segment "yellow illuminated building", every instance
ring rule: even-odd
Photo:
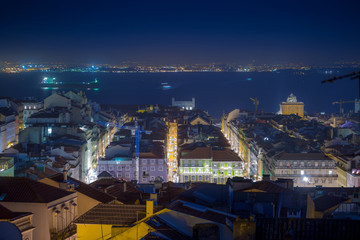
[[[178,127],[176,122],[168,122],[167,124],[168,126],[167,145],[167,149],[168,169],[168,181],[177,182],[178,178],[178,173],[177,152],[177,143]]]
[[[286,102],[282,102],[280,105],[280,114],[287,115],[289,115],[294,114],[299,116],[302,117],[304,116],[304,103],[302,102],[297,102],[297,98],[291,93]]]

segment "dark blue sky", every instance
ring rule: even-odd
[[[135,1],[131,0],[71,1],[21,1],[3,0],[0,4],[0,60],[23,61],[61,61],[69,63],[119,63],[123,61],[136,61],[144,63],[207,63],[212,62],[235,63],[275,63],[298,62],[322,64],[343,61],[359,60],[360,50],[359,12],[360,8],[360,1],[316,1],[297,0],[277,1],[195,1]]]

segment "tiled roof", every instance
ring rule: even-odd
[[[211,148],[209,147],[198,147],[189,153],[181,157],[181,158],[186,159],[211,159]]]
[[[240,157],[235,153],[231,150],[229,149],[225,149],[223,150],[212,150],[213,157],[213,161],[241,161]]]
[[[111,177],[113,178],[97,178],[99,179],[89,184],[89,186],[93,187],[97,189],[102,189],[110,186],[118,182],[120,182],[122,181],[118,179]]]
[[[150,158],[155,159],[162,158],[162,157],[153,152],[140,152],[139,154],[139,158],[142,159],[146,159]],[[135,154],[134,152],[134,156],[135,158]]]
[[[134,204],[137,200],[141,201],[150,197],[150,194],[144,193],[128,182],[124,182],[122,183],[117,183],[113,185],[106,188],[106,192],[112,196],[116,197],[118,201],[119,201],[125,204]],[[124,184],[126,184],[126,190],[124,193]]]
[[[115,204],[99,204],[75,220],[75,223],[80,224],[106,224],[120,226],[128,226],[145,217],[146,207],[145,205],[137,205]],[[156,206],[154,208],[154,213],[162,209],[162,207]]]
[[[159,217],[157,216],[153,216],[155,217],[151,217],[148,221],[144,222],[151,227],[157,231],[153,232],[152,232],[146,235],[143,239],[151,240],[156,239],[164,239],[169,240],[167,239],[176,240],[184,240],[188,239],[190,240],[191,238],[184,235],[173,228],[172,228],[166,224],[166,222]]]
[[[183,187],[179,187],[169,186],[165,189],[161,189],[161,193],[159,193],[158,199],[158,203],[165,206],[165,205],[169,204],[177,197],[182,193],[186,191],[185,190]]]
[[[109,172],[105,171],[102,171],[98,176],[98,178],[112,178],[112,176]]]
[[[76,191],[81,193],[102,203],[109,203],[115,200],[116,199],[112,196],[101,191],[73,178],[69,177],[68,178],[68,182],[75,185],[75,189]],[[64,174],[60,173],[49,177],[49,178],[57,182],[63,182],[63,175]]]
[[[11,220],[11,221],[16,219],[24,217],[30,215],[32,215],[32,213],[28,212],[15,212],[11,211],[3,206],[1,204],[0,206],[0,220]]]
[[[43,111],[39,112],[33,114],[28,118],[58,118],[59,116],[59,112],[50,112]]]
[[[45,165],[43,165],[43,169],[39,169],[35,163],[33,166],[26,169],[24,169],[24,170],[26,174],[31,174],[35,175],[39,178],[41,179],[42,178],[48,177],[58,173],[58,172],[51,169]]]
[[[54,187],[48,185],[40,182],[33,181],[33,180],[21,177],[0,177],[0,196],[4,196],[1,201],[6,202],[23,202],[44,203],[48,203],[61,198],[62,198],[75,193],[67,191]]]
[[[348,199],[346,198],[334,196],[322,196],[315,199],[314,200],[315,207],[315,211],[325,211],[340,204],[341,203],[346,201]]]
[[[282,152],[284,153],[280,153],[277,157],[276,155],[276,159],[281,160],[332,160],[322,153],[288,153]]]
[[[200,119],[208,123],[209,125],[211,122],[211,121],[208,117],[198,114],[192,117],[188,120],[189,123],[199,118]]]
[[[293,191],[282,187],[274,183],[267,181],[260,181],[252,184],[251,186],[244,189],[237,190],[240,192],[243,192],[255,189],[266,192],[270,193],[289,192],[293,192]]]
[[[227,219],[232,222],[236,219],[236,216],[234,215],[219,211],[199,205],[192,203],[179,200],[176,201],[169,205],[168,209],[190,215],[200,218],[219,223],[224,224],[226,224],[227,220]]]

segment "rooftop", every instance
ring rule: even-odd
[[[180,200],[178,200],[170,204],[168,208],[174,211],[175,211],[190,215],[200,218],[219,223],[224,224],[228,221],[233,222],[236,218],[236,216],[231,214],[205,207],[204,206]]]
[[[168,225],[167,226],[166,221],[162,220],[159,216],[154,216],[145,222],[147,224],[154,229],[155,229],[155,232],[152,232],[146,235],[143,239],[149,239],[147,240],[154,239],[160,239],[169,240],[167,239],[176,240],[184,240],[188,239],[190,240],[191,238],[186,236],[172,228]]]
[[[66,178],[68,178],[68,182],[69,184],[73,184],[75,185],[75,189],[76,191],[81,193],[102,203],[109,203],[115,200],[115,198],[114,197],[86,184],[73,178],[69,177]],[[62,173],[58,173],[50,177],[49,178],[57,182],[62,182],[64,181]]]
[[[211,157],[211,148],[209,147],[198,147],[189,153],[183,156],[181,156],[181,158],[186,159],[210,159]]]
[[[44,203],[48,203],[67,196],[75,193],[67,191],[54,187],[48,185],[40,182],[33,181],[33,180],[21,177],[0,177],[0,195],[3,202],[21,202]]]
[[[331,159],[322,153],[287,153],[283,152],[276,156],[276,159],[279,160],[331,160]]]
[[[251,186],[244,189],[237,190],[240,192],[244,192],[255,189],[258,190],[271,193],[288,192],[293,192],[293,191],[280,186],[277,184],[272,182],[266,181],[261,181],[257,182],[254,182]]]
[[[120,226],[128,226],[145,217],[146,207],[145,205],[138,205],[116,204],[99,204],[78,218],[75,222],[77,224],[104,224]],[[160,211],[163,207],[155,206],[154,208],[154,212]]]
[[[315,207],[315,211],[325,211],[338,205],[347,200],[347,198],[334,196],[329,196],[322,196],[315,199],[314,200]]]
[[[0,220],[8,220],[12,221],[26,216],[32,215],[32,213],[28,212],[14,212],[8,209],[1,205],[0,206]]]
[[[214,161],[241,161],[240,157],[234,152],[232,150],[228,149],[223,149],[225,150],[212,150],[213,160]]]

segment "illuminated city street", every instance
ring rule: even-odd
[[[335,240],[360,239],[360,76],[359,17],[360,1],[95,1],[20,1],[1,1],[0,77],[0,239],[10,240],[192,240],[276,240],[280,239],[303,240]]]
[[[168,169],[168,180],[174,182],[178,182],[178,174],[177,153],[177,122],[173,123],[169,122],[168,125],[169,131],[168,129],[167,144],[167,149]]]

